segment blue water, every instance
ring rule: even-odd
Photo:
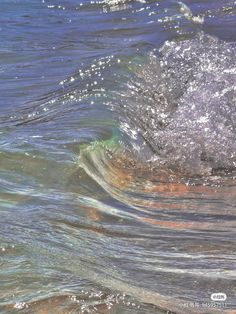
[[[59,0],[0,0],[0,233],[0,313],[121,313],[233,313],[236,308],[235,208],[236,200],[235,165],[235,79],[236,5],[232,0],[200,1],[110,0],[93,1]],[[206,153],[218,155],[225,167],[212,168],[212,156],[201,157],[203,164],[207,159],[207,168],[183,160],[185,142],[176,137],[181,145],[163,157],[164,163],[156,163],[158,154],[153,143],[156,139],[156,119],[148,115],[157,98],[145,96],[155,86],[158,90],[163,78],[158,61],[151,59],[153,53],[159,61],[159,49],[168,41],[177,43],[168,53],[175,51],[173,59],[166,57],[167,67],[178,69],[180,79],[167,80],[174,90],[186,73],[189,63],[183,60],[183,65],[174,64],[175,56],[186,46],[179,44],[186,41],[192,60],[199,62],[200,67],[192,65],[194,79],[192,85],[182,89],[186,96],[182,101],[192,101],[192,89],[196,88],[207,109],[212,108],[208,98],[218,97],[218,85],[221,93],[220,105],[227,99],[222,136],[206,137]],[[227,294],[226,302],[212,302],[210,295],[218,292]],[[170,140],[171,145],[179,131],[169,133],[167,129],[163,141]],[[172,119],[172,129],[183,126],[178,117]],[[190,168],[199,172],[197,177],[192,177],[185,170]],[[178,99],[177,95],[168,90],[167,99]],[[204,78],[209,83],[209,93],[204,94],[207,83],[200,85]],[[220,116],[212,115],[218,124],[216,129],[220,130]],[[205,61],[210,70],[202,71]],[[179,156],[178,163],[174,164],[175,156]],[[219,66],[213,61],[219,57]],[[185,124],[187,132],[191,125]],[[212,37],[219,38],[212,43]]]
[[[172,26],[156,21],[167,14],[163,10],[170,9],[168,15],[175,12],[178,7],[175,1],[168,1],[152,2],[146,5],[135,1],[128,1],[113,11],[106,5],[106,1],[97,1],[101,4],[92,4],[88,1],[10,1],[2,0],[1,5],[1,88],[1,108],[7,109],[32,100],[56,88],[59,81],[76,71],[81,64],[98,57],[114,54],[129,54],[131,49],[136,46],[142,49],[149,49],[153,47],[157,47],[167,39],[175,37],[176,33]],[[185,4],[189,6],[193,13],[204,15],[204,24],[199,26],[182,19],[181,24],[184,33],[192,33],[198,29],[202,29],[223,39],[233,41],[235,40],[235,15],[233,1],[200,2],[196,1],[186,1]],[[161,13],[148,16],[160,8]],[[122,6],[128,6],[126,10],[122,10]]]

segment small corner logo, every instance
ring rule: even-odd
[[[215,293],[211,294],[211,299],[212,301],[216,301],[220,302],[221,301],[225,301],[227,299],[227,295],[224,293],[222,293],[218,292],[220,293]]]

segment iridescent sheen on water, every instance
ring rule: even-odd
[[[96,1],[58,0],[1,0],[0,40],[0,106],[0,313],[130,313],[135,314],[170,313],[235,313],[236,305],[235,211],[236,195],[235,171],[236,115],[236,63],[236,16],[235,1],[227,0],[210,1],[101,0]],[[211,299],[215,297],[226,294],[227,300],[216,302]]]

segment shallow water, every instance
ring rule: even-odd
[[[0,313],[130,313],[233,313],[236,309],[235,207],[236,199],[235,166],[235,75],[236,9],[234,1],[151,1],[105,0],[101,1],[47,0],[38,1],[2,0],[0,24],[0,95],[0,284]],[[226,293],[227,301],[212,302],[211,293]]]

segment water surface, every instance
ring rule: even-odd
[[[84,1],[64,0],[2,0],[0,23],[0,106],[0,313],[179,313],[233,313],[236,308],[235,208],[236,198],[235,171],[235,126],[236,10],[235,1],[179,1],[123,0]],[[224,292],[228,299],[223,302],[212,302],[211,293]]]

